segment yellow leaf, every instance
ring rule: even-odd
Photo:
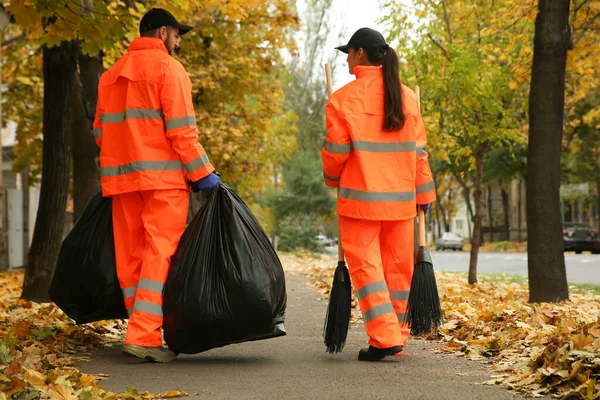
[[[45,387],[46,378],[44,375],[37,371],[28,368],[25,373],[25,377],[28,382],[35,388],[39,389]]]
[[[74,394],[72,388],[64,386],[51,384],[47,391],[48,394],[51,399],[64,400],[75,400],[78,398]]]
[[[159,397],[164,398],[170,398],[187,396],[187,393],[183,391],[172,390],[160,395],[159,396]]]

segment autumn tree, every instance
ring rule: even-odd
[[[284,68],[280,49],[293,49],[291,35],[297,23],[296,13],[285,4],[278,1],[235,1],[224,4],[219,1],[172,1],[168,5],[161,1],[119,2],[85,1],[81,4],[71,1],[48,2],[44,0],[11,3],[8,8],[21,30],[26,30],[28,51],[15,51],[14,55],[22,56],[21,62],[32,61],[25,69],[32,74],[16,80],[16,85],[26,85],[31,96],[16,103],[15,109],[29,109],[34,114],[40,115],[39,86],[42,75],[33,75],[36,65],[41,67],[45,60],[38,57],[27,60],[41,46],[51,49],[70,42],[82,49],[74,56],[78,72],[71,66],[65,71],[73,71],[74,76],[61,84],[70,84],[69,91],[58,97],[43,96],[46,106],[54,110],[67,110],[63,102],[72,102],[60,125],[45,120],[43,129],[61,129],[61,144],[70,147],[71,138],[78,138],[79,165],[87,165],[82,172],[92,172],[75,179],[76,184],[94,179],[95,150],[90,145],[89,136],[73,136],[72,130],[85,130],[88,135],[95,102],[95,84],[101,68],[97,56],[102,51],[104,66],[111,66],[137,34],[138,20],[148,7],[162,5],[196,28],[183,41],[179,58],[187,68],[194,84],[194,97],[201,140],[207,148],[209,155],[228,183],[232,184],[249,203],[253,203],[253,193],[264,189],[269,184],[270,172],[264,166],[277,157],[288,157],[295,147],[294,115],[282,109],[285,99],[278,72]],[[58,170],[49,159],[56,151],[44,136],[44,149],[42,171],[42,193],[34,237],[26,270],[24,297],[41,299],[47,296],[45,287],[51,275],[61,239],[68,181],[48,178]],[[17,121],[21,155],[36,155],[40,152],[29,150],[42,143],[34,124],[26,131],[30,134],[22,137],[28,123],[20,110],[13,115]],[[82,198],[97,190],[97,182],[92,183]],[[275,132],[279,127],[289,125],[293,128]],[[44,119],[54,114],[49,110],[44,110]],[[69,171],[69,159],[60,159]],[[51,21],[46,27],[40,26],[43,19]],[[36,159],[29,159],[29,164],[35,164]],[[70,136],[65,137],[65,125]]]
[[[288,65],[286,76],[286,99],[287,107],[295,112],[299,119],[297,136],[299,148],[319,156],[325,134],[325,106],[327,102],[327,97],[324,64],[329,62],[334,72],[336,64],[328,55],[336,53],[325,50],[332,33],[332,26],[327,22],[331,20],[331,12],[332,0],[304,0],[305,10],[302,21],[302,52],[298,53]]]
[[[419,85],[421,89],[424,115],[430,120],[428,124],[430,137],[439,136],[437,140],[438,147],[430,147],[432,153],[439,158],[445,157],[466,165],[466,169],[456,175],[462,178],[470,171],[474,171],[474,223],[469,270],[469,284],[477,283],[476,267],[481,238],[484,161],[487,153],[494,148],[524,140],[522,132],[515,128],[519,104],[514,91],[509,85],[513,76],[509,64],[500,60],[504,48],[508,48],[515,30],[509,26],[507,15],[514,11],[512,1],[454,1],[442,0],[438,2],[415,0],[412,7],[401,6],[397,1],[387,2],[385,6],[390,15],[386,20],[392,24],[391,31],[392,37],[400,41],[401,54],[406,58],[406,68],[403,72],[404,80],[411,86]],[[417,35],[406,35],[406,30],[414,30]],[[420,18],[418,25],[413,22],[415,15]]]
[[[597,128],[600,124],[600,89],[593,89],[586,98],[578,102],[574,110],[570,110],[573,116],[572,122],[566,129],[567,147],[561,160],[563,177],[570,182],[591,184],[595,188],[596,194],[595,204],[590,207],[600,214],[600,129]],[[595,228],[600,232],[600,215]]]

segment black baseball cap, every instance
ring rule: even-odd
[[[351,48],[357,49],[361,48],[366,49],[375,49],[380,47],[386,45],[386,41],[380,32],[370,28],[362,28],[357,30],[349,40],[348,44],[336,47],[335,49],[339,50],[345,53],[348,53],[348,49]]]
[[[159,28],[163,26],[169,26],[179,28],[179,35],[183,35],[193,29],[193,27],[181,24],[177,20],[169,11],[161,8],[153,8],[143,16],[140,22],[139,32],[142,33],[151,31]]]

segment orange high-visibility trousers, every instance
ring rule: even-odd
[[[181,189],[130,192],[113,196],[113,220],[117,273],[125,301],[125,305],[130,315],[125,344],[155,347],[162,345],[161,331],[163,319],[162,312],[162,295],[170,264],[170,258],[175,252],[179,241],[185,229],[188,212],[189,192]]]
[[[364,220],[340,216],[341,241],[354,287],[356,291],[370,345],[379,348],[387,348],[400,345],[405,346],[409,333],[409,326],[404,322],[414,265],[414,219],[390,221]]]

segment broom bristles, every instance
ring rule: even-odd
[[[326,351],[329,353],[338,353],[342,351],[346,342],[351,313],[351,285],[349,273],[344,261],[340,261],[335,271],[333,283],[328,306],[324,329],[324,341],[326,345]]]
[[[414,273],[412,278],[407,309],[406,319],[411,329],[411,334],[416,336],[428,333],[442,324],[442,315],[437,286],[432,263],[426,262],[420,262],[415,265]]]

